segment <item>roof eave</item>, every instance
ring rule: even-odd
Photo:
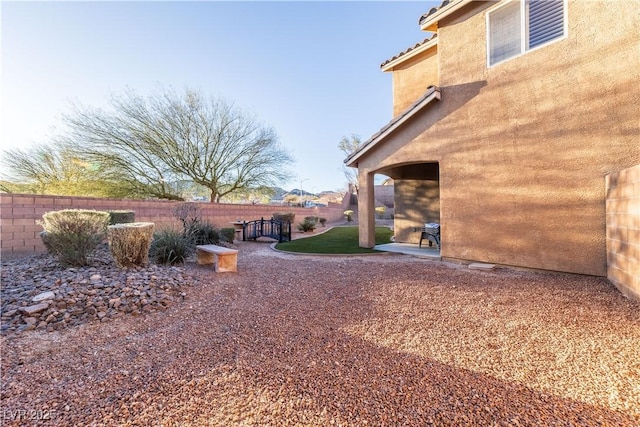
[[[454,12],[460,9],[475,0],[453,0],[448,4],[438,9],[433,13],[428,16],[423,21],[422,19],[419,23],[421,31],[431,31],[436,32],[438,28],[438,21],[439,21]]]
[[[404,62],[433,47],[436,46],[438,41],[437,38],[434,38],[428,42],[393,60],[381,67],[382,72],[392,71],[396,67]]]
[[[424,98],[399,115],[396,119],[392,120],[390,124],[363,144],[360,148],[347,157],[344,161],[345,165],[351,167],[358,167],[355,164],[360,157],[370,150],[412,117],[418,112],[435,100],[439,100],[441,99],[439,87],[431,86],[430,91]]]

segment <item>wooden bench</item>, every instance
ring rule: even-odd
[[[197,264],[202,265],[209,265],[213,264],[215,272],[237,272],[237,258],[238,250],[228,248],[215,245],[196,245]]]

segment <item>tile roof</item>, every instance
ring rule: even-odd
[[[431,85],[422,96],[409,107],[393,119],[365,142],[355,151],[347,157],[343,162],[348,165],[352,163],[363,154],[382,140],[404,122],[427,105],[431,103],[432,100],[440,100],[440,91],[439,87]]]
[[[443,0],[440,6],[431,8],[428,12],[422,15],[419,20],[419,25],[421,25],[428,17],[432,15],[442,8],[446,6],[450,3],[450,0]]]
[[[429,37],[409,48],[389,59],[383,62],[379,67],[383,67],[388,64],[400,58],[401,57],[406,55],[423,45],[433,40],[437,37],[437,33],[434,33]]]

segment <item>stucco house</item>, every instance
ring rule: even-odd
[[[509,0],[491,1],[447,0],[419,18],[419,27],[426,32],[426,39],[381,64],[382,71],[392,73],[394,118],[344,161],[359,171],[359,208],[360,246],[374,247],[374,174],[383,174],[395,179],[395,242],[417,243],[421,233],[414,231],[428,221],[441,223],[441,257],[599,276],[607,276],[605,176],[640,164],[640,2],[633,0]]]

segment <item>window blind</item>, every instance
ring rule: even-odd
[[[528,0],[528,48],[530,49],[562,36],[564,32],[564,9],[562,0]]]
[[[506,6],[497,10],[491,14],[489,35],[490,43],[490,63],[493,64],[513,56],[518,55],[521,51],[521,33],[520,6],[519,2],[514,2]]]

